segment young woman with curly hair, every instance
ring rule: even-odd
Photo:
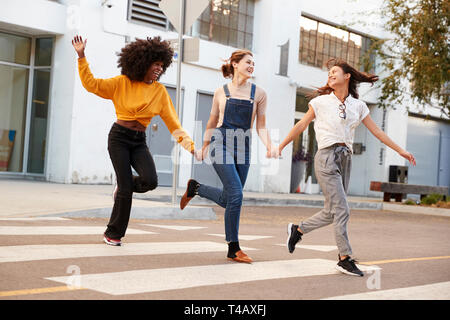
[[[108,138],[108,150],[117,178],[117,184],[114,193],[114,205],[108,226],[104,234],[104,242],[110,245],[121,246],[121,239],[125,234],[129,222],[133,192],[143,193],[157,188],[157,175],[154,161],[146,144],[146,128],[154,116],[160,115],[177,142],[181,144],[185,149],[194,155],[194,142],[181,126],[169,95],[165,87],[158,81],[161,76],[172,63],[173,51],[168,41],[162,41],[160,37],[139,39],[126,45],[119,54],[118,66],[121,70],[121,75],[107,79],[97,79],[93,77],[84,53],[87,40],[83,40],[81,36],[75,36],[72,43],[78,55],[78,68],[81,81],[86,90],[103,98],[112,100],[116,109],[117,120],[112,126]],[[136,170],[139,176],[133,176],[131,166]]]
[[[222,66],[222,73],[225,78],[231,78],[231,81],[215,90],[210,116],[206,128],[202,149],[195,152],[196,160],[202,160],[208,153],[212,164],[223,185],[223,188],[217,188],[200,183],[193,179],[188,180],[186,191],[181,200],[180,205],[181,210],[197,195],[213,201],[225,209],[224,217],[225,227],[225,239],[228,244],[227,258],[236,262],[251,263],[252,259],[240,249],[238,236],[240,215],[243,197],[243,189],[250,166],[251,140],[251,129],[256,118],[256,127],[258,135],[267,149],[267,157],[276,157],[277,153],[272,153],[272,144],[266,126],[266,94],[263,89],[248,81],[251,77],[255,66],[252,52],[245,50],[238,50],[233,52],[228,62]]]
[[[317,179],[325,198],[324,208],[298,225],[289,222],[287,229],[287,248],[291,254],[295,249],[295,245],[301,240],[303,235],[317,229],[333,223],[335,238],[338,250],[338,261],[336,269],[346,274],[358,276],[364,276],[363,272],[356,267],[355,260],[350,257],[352,250],[347,233],[347,228],[350,212],[346,197],[350,176],[352,148],[355,129],[362,122],[375,137],[409,161],[412,165],[416,164],[414,156],[399,146],[386,135],[375,123],[370,116],[368,107],[359,97],[357,90],[358,83],[373,83],[378,80],[378,76],[361,72],[357,70],[344,61],[331,58],[328,62],[328,79],[327,84],[316,91],[316,97],[309,101],[309,110],[305,115],[291,130],[279,147],[279,154],[297,136],[305,130],[313,119],[315,119],[314,127],[318,146],[318,150],[314,159],[314,168]]]

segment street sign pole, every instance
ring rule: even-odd
[[[181,66],[183,58],[183,38],[185,26],[185,14],[186,0],[180,0],[180,17],[179,21],[180,21],[178,33],[178,52],[177,69],[176,92],[176,110],[177,116],[181,121],[180,117],[181,95]],[[175,142],[174,168],[173,172],[172,187],[172,204],[176,206],[177,198],[178,173],[179,171],[179,146],[178,142]]]
[[[189,29],[196,20],[209,4],[209,0],[162,0],[159,4],[160,8],[178,32],[178,52],[177,69],[176,92],[176,113],[181,122],[180,116],[181,102],[181,66],[184,59],[184,50],[185,44],[183,40],[184,31]],[[175,205],[177,200],[177,192],[179,165],[179,144],[175,141],[174,151],[172,189],[172,204]],[[190,59],[190,61],[195,61],[198,59],[199,41],[198,39],[190,39],[186,47],[188,50],[186,57]]]

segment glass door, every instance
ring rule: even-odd
[[[51,64],[52,62],[53,38],[36,38],[0,32],[0,174],[5,172],[19,174],[33,174],[44,175],[46,146]]]
[[[30,62],[32,38],[0,33],[0,140],[0,172],[23,172],[25,136],[27,101],[30,72]]]
[[[50,70],[52,56],[53,38],[38,38],[35,44],[35,52],[33,80],[33,87],[31,105],[29,127],[28,160],[27,158],[27,173],[44,174],[44,168],[46,151],[47,137],[47,128],[49,100],[50,81],[51,69]]]

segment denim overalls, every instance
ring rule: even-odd
[[[213,187],[201,184],[198,190],[199,195],[213,201],[219,205],[225,208],[225,233],[227,242],[237,242],[238,238],[239,220],[243,197],[243,187],[245,183],[250,165],[251,141],[251,126],[256,86],[252,83],[250,100],[246,100],[231,98],[227,85],[223,86],[227,101],[226,102],[222,126],[216,129],[211,139],[210,150],[210,154],[213,166],[223,185],[223,189]]]

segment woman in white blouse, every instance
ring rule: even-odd
[[[399,146],[386,135],[375,123],[370,116],[368,107],[363,101],[358,99],[357,85],[362,82],[373,83],[378,80],[377,76],[358,71],[342,60],[331,59],[328,63],[328,83],[317,90],[317,96],[309,102],[309,109],[303,118],[292,129],[279,146],[279,155],[291,141],[305,130],[313,119],[315,119],[314,126],[318,147],[314,160],[315,173],[325,198],[324,208],[316,214],[297,225],[289,222],[287,245],[289,252],[293,253],[295,246],[301,239],[302,235],[316,229],[333,223],[336,241],[339,253],[336,269],[349,275],[364,276],[355,264],[355,260],[351,259],[352,250],[347,235],[347,224],[349,217],[349,209],[346,197],[350,175],[352,147],[355,128],[362,122],[375,137],[409,161],[412,165],[416,164],[414,156]]]

